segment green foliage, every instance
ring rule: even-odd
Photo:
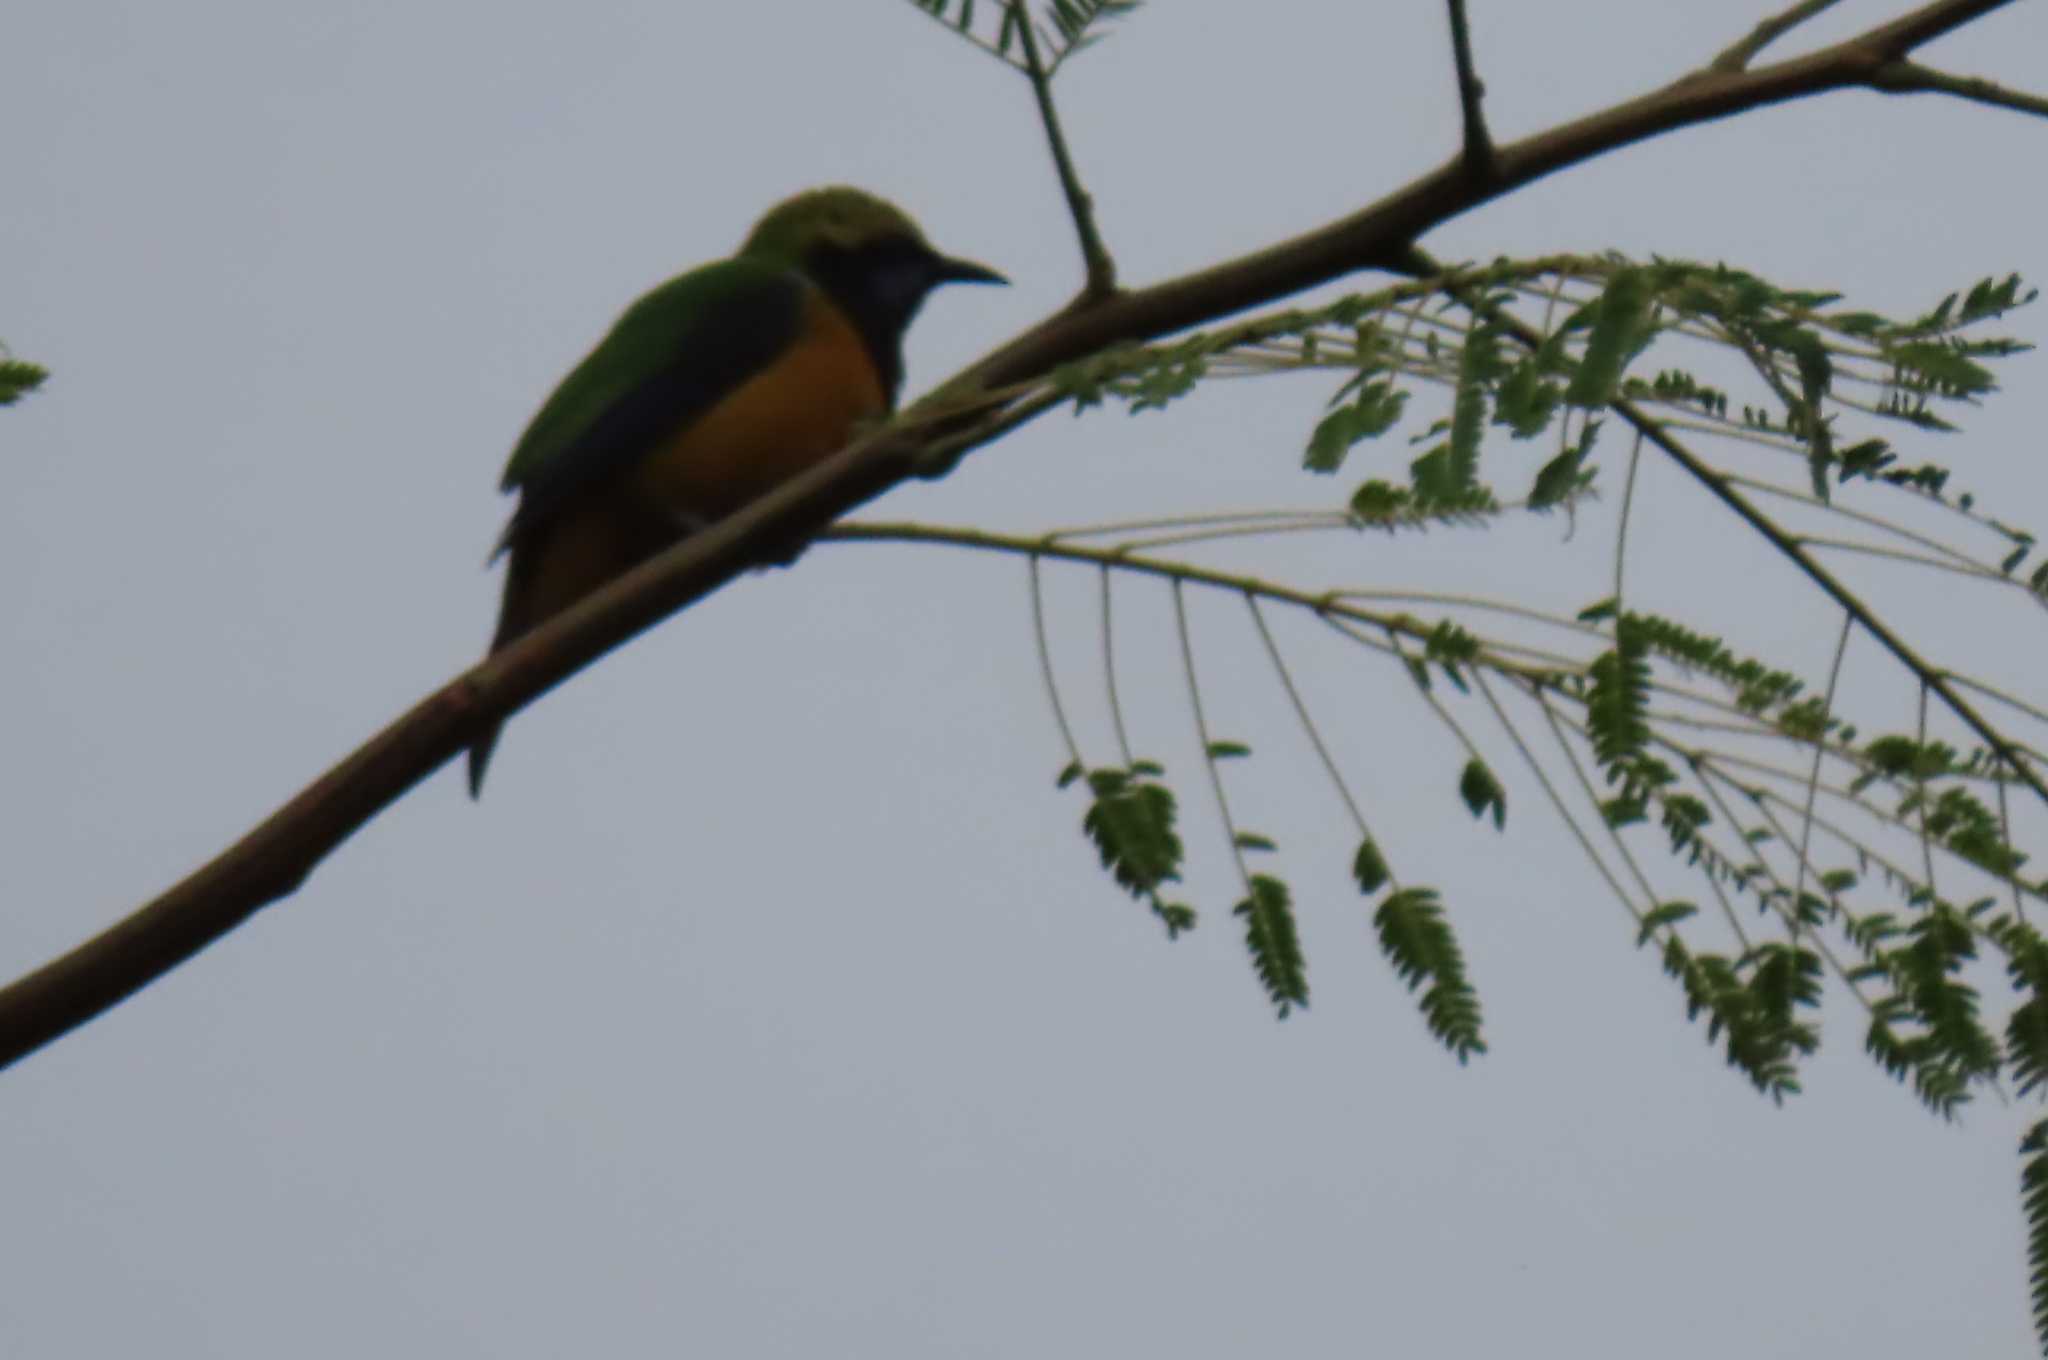
[[[1469,479],[1475,468],[1461,464],[1447,441],[1438,445],[1411,463],[1411,495],[1416,508],[1428,511],[1463,509],[1482,512],[1496,508],[1496,503],[1488,490]]]
[[[1703,415],[1725,417],[1728,406],[1726,392],[1700,382],[1694,375],[1681,370],[1671,369],[1659,372],[1649,383],[1633,377],[1624,379],[1621,388],[1621,395],[1632,400],[1650,400],[1670,405],[1697,407]]]
[[[13,358],[4,346],[0,346],[0,406],[12,405],[22,396],[38,388],[48,377],[47,370],[36,364]]]
[[[1484,762],[1474,755],[1464,767],[1459,782],[1460,797],[1475,818],[1483,817],[1490,811],[1497,829],[1504,829],[1506,806],[1505,790]]]
[[[1590,324],[1590,335],[1563,400],[1581,408],[1602,408],[1613,400],[1625,368],[1656,336],[1654,309],[1656,298],[1651,276],[1642,269],[1623,269],[1611,278],[1602,294],[1565,324],[1567,332]]]
[[[1419,1004],[1428,1029],[1464,1064],[1472,1054],[1485,1052],[1478,998],[1467,977],[1462,952],[1434,888],[1412,887],[1391,893],[1375,912],[1374,920],[1381,949],[1411,992],[1428,982]],[[1360,874],[1361,887],[1367,876]]]
[[[1290,309],[1162,346],[1127,346],[1060,371],[1053,386],[1081,409],[1117,395],[1134,411],[1162,407],[1210,377],[1304,367],[1350,369],[1306,445],[1302,466],[1319,474],[1338,471],[1356,444],[1391,432],[1404,418],[1414,378],[1450,386],[1452,413],[1425,433],[1436,442],[1412,463],[1407,486],[1376,477],[1357,487],[1346,507],[1355,524],[1392,530],[1440,522],[1481,525],[1504,512],[1480,476],[1487,411],[1518,440],[1543,434],[1566,402],[1592,404],[1603,395],[1681,407],[1732,427],[1729,395],[1680,368],[1667,366],[1649,380],[1628,376],[1627,367],[1660,335],[1674,331],[1719,342],[1748,356],[1784,408],[1781,417],[1758,405],[1744,407],[1741,424],[1804,442],[1818,493],[1831,466],[1838,481],[1867,480],[1938,498],[1944,496],[1949,472],[1933,464],[1905,468],[1883,438],[1836,439],[1833,392],[1846,362],[1860,383],[1885,383],[1884,396],[1860,409],[1927,428],[1946,428],[1929,403],[1967,398],[1986,387],[1985,360],[2026,348],[2013,340],[1966,338],[1955,332],[2030,300],[2016,279],[1978,284],[1968,297],[1906,324],[1865,313],[1826,311],[1834,295],[1781,289],[1740,271],[1667,259],[1646,264],[1562,257],[1450,271],[1443,279],[1344,298],[1318,309]],[[1748,712],[1777,711],[1784,731],[1808,739],[1838,726],[1813,699],[1795,708],[1799,683],[1785,672],[1736,657],[1725,645],[1668,619],[1646,619],[1646,644],[1653,653],[1729,683]],[[1508,356],[1503,311],[1546,276],[1600,286],[1537,345]],[[1598,423],[1590,420],[1533,475],[1525,505],[1536,512],[1572,504],[1595,485]],[[1480,318],[1469,330],[1421,317],[1418,300],[1433,292],[1454,297]],[[2004,569],[2018,571],[2032,546],[2031,536],[1992,522],[2014,544]],[[1609,811],[1642,819],[1651,811],[1639,802],[1617,802]],[[2048,600],[2048,562],[2028,580]]]
[[[2005,1047],[2007,1064],[2019,1095],[2025,1097],[2048,1083],[2048,942],[2031,925],[2007,915],[1992,923],[1986,931],[2006,956],[2007,972],[2015,991],[2025,998],[2007,1020]]]
[[[2019,1149],[2023,1157],[2021,1180],[2024,1213],[2028,1229],[2029,1279],[2033,1316],[2037,1334],[2048,1336],[2048,1119],[2034,1124],[2022,1139]]]
[[[1359,442],[1382,435],[1399,422],[1407,402],[1408,393],[1396,387],[1390,378],[1377,378],[1359,384],[1350,400],[1335,407],[1319,421],[1304,454],[1303,467],[1312,472],[1331,473],[1340,469],[1350,449]]]
[[[1998,1043],[1979,1021],[1977,991],[1959,978],[1962,968],[1975,957],[1975,931],[1969,915],[1937,901],[1901,932],[1886,925],[1885,938],[1905,937],[1907,945],[1877,950],[1875,961],[1852,971],[1852,979],[1889,981],[1893,990],[1874,1000],[1865,1049],[1896,1079],[1911,1082],[1919,1098],[1934,1112],[1951,1119],[1970,1096],[1970,1084],[1996,1075],[2002,1055]]]
[[[1413,487],[1398,486],[1376,479],[1359,486],[1348,505],[1350,515],[1359,525],[1391,530],[1404,527],[1417,528],[1436,523],[1475,525],[1500,512],[1500,507],[1483,487],[1460,494],[1423,494]]]
[[[2003,762],[1981,747],[1965,756],[1946,743],[1890,733],[1870,740],[1862,747],[1865,768],[1850,785],[1858,793],[1881,779],[1905,786],[1896,811],[1901,821],[1913,824],[1940,845],[1995,876],[2010,878],[2027,862],[2028,856],[2011,845],[2001,818],[1964,785],[1941,780],[1993,777]]]
[[[1638,949],[1648,943],[1659,931],[1697,915],[1697,907],[1689,902],[1674,901],[1662,903],[1643,914],[1639,924],[1637,943]]]
[[[1207,376],[1215,342],[1199,337],[1171,347],[1151,347],[1129,344],[1116,346],[1055,369],[1046,381],[1054,392],[1074,403],[1077,415],[1113,396],[1123,400],[1131,413],[1162,409],[1197,386]]]
[[[1024,69],[1019,31],[1027,6],[998,0],[910,0],[920,10],[1006,62]],[[1043,6],[1044,18],[1037,22],[1037,35],[1049,76],[1065,61],[1104,37],[1097,25],[1135,13],[1142,0],[1051,0]],[[996,28],[993,38],[981,37],[976,20],[982,15],[993,16]]]
[[[1625,617],[1626,630],[1644,651],[1658,654],[1688,670],[1707,674],[1729,688],[1738,706],[1748,712],[1762,713],[1793,700],[1803,688],[1803,682],[1789,672],[1776,669],[1756,660],[1737,656],[1722,640],[1695,631],[1671,619],[1655,615],[1631,612]]]
[[[1061,42],[1061,47],[1054,61],[1064,60],[1103,36],[1093,28],[1100,21],[1126,17],[1138,8],[1140,0],[1052,0],[1047,6],[1048,16]]]
[[[1321,308],[1285,310],[1165,345],[1125,345],[1059,370],[1050,383],[1081,410],[1116,395],[1134,411],[1161,408],[1211,377],[1311,367],[1351,370],[1308,440],[1301,461],[1310,472],[1335,473],[1358,443],[1385,435],[1403,420],[1415,379],[1451,388],[1452,413],[1425,432],[1435,442],[1413,461],[1407,488],[1370,480],[1354,494],[1352,510],[1363,523],[1396,524],[1407,514],[1499,511],[1481,470],[1488,419],[1520,441],[1544,434],[1567,406],[1590,411],[1619,398],[1682,408],[1703,420],[1804,444],[1816,497],[1826,499],[1830,481],[1869,480],[1941,498],[1950,474],[1934,464],[1904,467],[1882,437],[1839,438],[1836,390],[1846,376],[1882,392],[1853,411],[1926,429],[1948,429],[1934,403],[1971,400],[1992,388],[1988,362],[2029,348],[2014,339],[1961,334],[2034,298],[2015,278],[1985,281],[1912,322],[1895,322],[1868,312],[1829,312],[1834,294],[1782,289],[1740,270],[1663,258],[1642,265],[1617,258],[1560,257],[1451,270],[1440,279],[1344,298]],[[1675,331],[1745,355],[1779,406],[1749,402],[1732,417],[1730,395],[1681,368],[1668,366],[1647,380],[1626,370],[1661,337]],[[1545,279],[1598,288],[1537,344],[1512,351],[1507,312]],[[1595,426],[1589,425],[1538,470],[1528,500],[1534,510],[1566,504],[1592,487]],[[1420,301],[1433,294],[1454,298],[1478,319],[1468,328],[1421,315]],[[2038,590],[2048,598],[2048,566],[2042,567]]]
[[[1467,334],[1461,354],[1455,390],[1449,440],[1445,446],[1447,490],[1466,491],[1478,485],[1477,473],[1481,439],[1487,422],[1490,387],[1503,377],[1504,365],[1500,352],[1502,336],[1498,322],[1482,322]]]
[[[1268,875],[1256,874],[1249,876],[1247,897],[1234,908],[1234,913],[1245,920],[1247,947],[1259,978],[1281,1019],[1287,1017],[1295,1006],[1306,1007],[1308,998],[1305,965],[1288,890],[1283,881]]]
[[[1676,617],[1623,610],[1619,594],[1581,610],[1578,621],[1613,630],[1605,650],[1588,658],[1467,631],[1496,602],[1445,596],[1456,616],[1426,621],[1349,606],[1368,592],[1334,592],[1315,605],[1297,588],[1287,598],[1356,636],[1382,630],[1419,688],[1520,695],[1552,712],[1574,760],[1581,727],[1605,782],[1589,798],[1625,847],[1655,839],[1712,887],[1737,947],[1707,943],[1717,924],[1688,900],[1641,901],[1624,874],[1615,882],[1709,1040],[1757,1089],[1777,1101],[1799,1090],[1799,1062],[1816,1048],[1823,961],[1845,971],[1871,1010],[1865,1048],[1932,1110],[1950,1117],[1982,1086],[2008,1074],[2021,1094],[2048,1094],[2048,946],[2020,919],[1942,903],[1930,882],[1936,851],[2006,881],[2015,897],[2048,898],[2048,881],[2024,883],[2005,803],[2019,788],[2009,747],[1962,748],[1899,732],[1866,738],[1797,675]],[[2033,533],[1979,511],[1939,464],[1905,462],[1881,423],[1945,431],[1956,406],[1992,392],[1997,361],[2028,346],[1983,333],[1985,324],[2034,298],[2016,279],[1986,280],[1905,321],[1840,307],[1835,294],[1783,288],[1740,270],[1676,260],[1558,257],[1468,268],[1311,308],[1283,310],[1162,345],[1124,347],[1062,371],[1053,386],[1080,410],[1115,396],[1134,411],[1156,408],[1213,379],[1318,368],[1339,383],[1300,454],[1309,473],[1339,473],[1362,443],[1392,435],[1420,409],[1405,480],[1377,453],[1344,507],[1352,528],[1488,525],[1507,512],[1488,485],[1527,486],[1526,509],[1574,507],[1597,486],[1600,435],[1608,419],[1665,420],[1674,439],[1723,434],[1804,454],[1811,489],[1772,488],[1811,506],[1845,483],[1937,502],[2005,541],[1984,564],[2048,599],[2048,571]],[[1431,1031],[1462,1059],[1481,1050],[1478,1007],[1436,893],[1397,884],[1382,844],[1362,836],[1351,873],[1372,900],[1381,948],[1420,1002]],[[1276,879],[1253,875],[1238,910],[1262,984],[1283,1014],[1306,997],[1287,889]],[[2030,1217],[2048,1326],[2048,1120],[2029,1137]],[[1504,825],[1505,791],[1476,753],[1460,770],[1459,796],[1472,813]],[[1983,941],[1996,946],[2014,991],[2012,1003],[1987,1019],[1971,966]],[[1684,356],[1687,346],[1737,353],[1754,373],[1739,392],[1705,382]],[[1861,818],[1925,845],[1926,871],[1852,827]],[[1781,938],[1758,940],[1734,913],[1743,905],[1784,926]],[[1273,847],[1263,834],[1232,830],[1239,861]],[[1822,934],[1848,939],[1857,952],[1837,966]],[[1862,896],[1888,891],[1904,909],[1871,909]],[[1211,761],[1243,754],[1238,743],[1217,742]],[[1421,407],[1408,401],[1417,390],[1449,396]],[[2008,709],[2039,701],[2022,685]],[[1514,698],[1495,704],[1512,731]],[[1631,863],[1641,897],[1654,891]]]
[[[1480,642],[1471,633],[1454,621],[1446,619],[1438,622],[1431,630],[1424,643],[1423,656],[1425,661],[1437,664],[1451,683],[1462,692],[1469,691],[1461,669],[1480,659]],[[1425,678],[1422,683],[1427,688],[1425,667]]]
[[[1530,352],[1510,370],[1494,391],[1494,421],[1508,427],[1516,440],[1532,438],[1547,429],[1564,396],[1564,390],[1552,377],[1567,367],[1556,356],[1539,349]]]
[[[1598,761],[1610,769],[1641,755],[1651,736],[1647,716],[1650,674],[1647,637],[1632,613],[1618,620],[1615,645],[1593,661],[1588,671],[1590,681],[1586,703],[1586,720]]]
[[[1113,879],[1136,899],[1147,903],[1165,925],[1170,939],[1194,925],[1196,915],[1190,907],[1163,899],[1162,889],[1179,880],[1183,848],[1176,829],[1177,803],[1170,789],[1156,777],[1164,772],[1153,762],[1138,761],[1125,768],[1108,767],[1087,771],[1085,777],[1092,798],[1082,826]],[[1081,776],[1077,766],[1070,766],[1061,779],[1062,786]]]
[[[1582,425],[1579,439],[1550,460],[1540,469],[1527,498],[1530,510],[1546,510],[1574,499],[1590,488],[1595,475],[1586,465],[1600,428],[1600,422],[1588,419]]]
[[[1362,840],[1354,859],[1353,875],[1359,885],[1361,892],[1368,896],[1374,895],[1392,879],[1390,869],[1379,847],[1371,837],[1367,836]]]
[[[1717,954],[1691,952],[1674,932],[1666,936],[1663,952],[1664,971],[1679,981],[1686,995],[1688,1018],[1708,1017],[1708,1042],[1725,1037],[1726,1061],[1749,1077],[1754,1087],[1777,1102],[1799,1091],[1797,1059],[1814,1051],[1818,1044],[1818,1028],[1798,1018],[1799,1009],[1817,1007],[1820,993],[1820,958],[1813,952],[1782,941],[1763,944],[1734,961]]]

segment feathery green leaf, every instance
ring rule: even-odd
[[[1429,985],[1419,1005],[1429,1030],[1464,1064],[1472,1054],[1485,1052],[1478,998],[1468,979],[1461,950],[1434,888],[1413,887],[1390,894],[1374,915],[1381,949],[1412,993],[1426,981]]]
[[[1233,913],[1245,919],[1247,947],[1260,980],[1281,1018],[1286,1018],[1295,1006],[1306,1007],[1308,998],[1305,968],[1289,893],[1285,883],[1269,875],[1257,874],[1250,876],[1248,896],[1236,906]]]

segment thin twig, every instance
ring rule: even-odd
[[[1246,591],[1244,598],[1275,670],[1312,746],[1323,765],[1362,838],[1373,839],[1360,807],[1311,715],[1277,646],[1255,594]],[[1389,870],[1389,881],[1398,890],[1399,886]]]
[[[2022,758],[2012,742],[1988,723],[1958,691],[1947,673],[1927,663],[1850,590],[1817,563],[1801,544],[1734,489],[1724,476],[1663,432],[1657,424],[1626,401],[1614,403],[1614,408],[1741,517],[1856,619],[1859,625],[1890,652],[2015,771],[2016,776],[2048,804],[2048,784]]]
[[[1427,661],[1418,662],[1408,654],[1397,631],[1388,628],[1387,637],[1390,645],[1403,662],[1418,692],[1443,725],[1456,737],[1471,761],[1484,764],[1484,757],[1476,743],[1427,682]],[[1327,613],[1323,615],[1325,622],[1342,633],[1355,636],[1352,629],[1341,620]]]
[[[1998,688],[1976,679],[1953,672],[1945,672],[1950,681],[1960,687],[1972,690],[1994,701],[2005,705],[2041,723],[2048,724],[2048,709],[2029,702]],[[2048,761],[2048,755],[2043,755],[2043,759]]]
[[[1927,886],[1930,897],[1930,906],[1938,905],[1940,899],[1936,885],[1932,845],[1934,840],[1931,828],[1932,811],[1927,797],[1925,776],[1920,772],[1923,755],[1927,743],[1929,686],[1922,684],[1919,695],[1916,738],[1919,749],[1915,754],[1913,771],[1920,824],[1920,836]]]
[[[1465,0],[1447,0],[1463,127],[1463,165],[1467,174],[1480,179],[1491,177],[1494,167],[1494,148],[1485,123],[1482,104],[1485,91],[1473,58]]]
[[[1031,615],[1037,652],[1044,686],[1052,713],[1074,768],[1085,770],[1085,763],[1073,730],[1066,715],[1052,666],[1043,606],[1039,557],[1034,555],[1027,558]]]
[[[1567,803],[1489,686],[1482,677],[1477,677],[1479,691],[1510,740],[1520,754],[1586,857],[1596,868],[1626,912],[1641,927],[1645,913],[1637,907],[1577,820]],[[1540,690],[1526,685],[1528,696],[1540,702]]]
[[[1625,550],[1639,468],[1642,437],[1639,432],[1632,446],[1617,532],[1614,553],[1613,596],[1617,626],[1624,610]]]
[[[1733,831],[1756,863],[1768,875],[1770,870],[1761,853],[1747,840],[1744,825],[1712,778],[1712,770],[1701,762],[1689,761],[1687,767],[1722,819]],[[1740,947],[1745,954],[1752,948],[1746,932],[1725,892],[1717,895],[1723,910],[1723,915]],[[1717,849],[1713,852],[1726,864],[1744,873],[1748,868],[1730,854]],[[1747,886],[1745,881],[1738,879],[1738,886]],[[1714,875],[1709,871],[1707,878],[1714,882]]]
[[[1802,830],[1799,848],[1799,874],[1794,898],[1795,922],[1799,919],[1798,905],[1805,886],[1805,876],[1813,826],[1813,815],[1818,796],[1824,756],[1827,752],[1826,740],[1841,672],[1854,625],[1854,618],[1845,611],[1842,629],[1833,657],[1814,744],[1814,754],[1808,783],[1806,807],[1802,819]]]
[[[1569,738],[1549,700],[1550,691],[1545,689],[1531,692],[1586,799],[1597,812],[1603,807],[1598,792],[1570,744]],[[1654,907],[1658,902],[1658,896],[1617,827],[1603,816],[1602,820],[1619,855],[1649,903]]]
[[[1836,4],[1839,0],[1803,0],[1786,11],[1760,22],[1751,33],[1719,54],[1711,63],[1709,69],[1721,72],[1741,72],[1767,46],[1785,33]]]
[[[1026,74],[1030,81],[1061,186],[1069,208],[1086,271],[1083,300],[1092,301],[1106,298],[1116,291],[1115,265],[1102,239],[1095,220],[1092,198],[1083,186],[1071,156],[1053,99],[1051,76],[1043,64],[1025,0],[1009,0],[1026,60]]]
[[[1860,981],[1837,957],[1824,938],[1816,934],[1811,939],[1811,945],[1850,993],[1868,1011],[1875,1009],[1864,992]],[[1778,915],[1787,925],[1792,944],[1799,944],[1799,926],[1798,903],[1795,899],[1790,913],[1782,905],[1772,904]],[[1786,842],[1784,830],[1763,800],[1756,803],[1758,813],[1781,843]],[[1714,771],[1702,768],[1698,773],[1702,787],[1708,788],[1718,807],[1726,808],[1725,802],[1710,790],[1714,778],[1733,783]],[[1835,893],[1823,883],[1822,888],[1829,896],[1831,905],[1845,919],[1850,915]],[[1758,857],[1775,887],[1782,892],[1782,882],[1768,864]],[[1821,877],[1817,868],[1806,861],[1802,850],[1801,874],[1813,873],[1817,880]],[[1740,826],[1730,818],[1731,825]]]
[[[1995,586],[2018,590],[2038,607],[2048,610],[2048,602],[2024,580],[2004,574],[1989,566],[1966,559],[1961,563],[1940,557],[1910,552],[1863,541],[1812,535],[1798,535],[1796,541],[1807,547],[1829,551],[1874,557],[1956,575]]]
[[[2008,847],[2012,844],[2012,830],[2006,788],[2001,782],[1997,787],[1997,796],[2001,838]],[[2022,890],[2016,867],[2009,867],[2006,876],[2012,891],[2015,918],[2025,920]]]
[[[1982,78],[1955,76],[1902,59],[1882,67],[1872,78],[1873,87],[1888,93],[1943,93],[1973,102],[2048,118],[2048,98],[2007,88]]]
[[[1928,535],[1919,533],[1893,521],[1849,507],[1838,502],[1816,500],[1806,489],[1794,488],[1737,474],[1725,474],[1732,484],[1743,489],[1793,502],[1815,512],[1845,518],[1950,559],[1956,564],[1983,569],[1986,573],[2008,579],[1988,564],[1981,563],[1964,552]],[[1927,500],[1927,503],[1951,510],[1967,519],[1977,522],[1977,517],[1940,501]]]
[[[1195,665],[1182,583],[1176,579],[1171,585],[1179,640],[1192,714],[1219,815],[1241,880],[1248,896],[1252,893],[1251,876],[1237,828],[1230,811],[1203,706]]]
[[[1112,608],[1112,570],[1107,563],[1098,568],[1100,576],[1101,643],[1106,695],[1116,739],[1125,768],[1135,763],[1119,696],[1114,649],[1114,634]]]

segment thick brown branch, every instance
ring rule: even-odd
[[[430,696],[226,851],[136,914],[55,962],[0,991],[0,1065],[8,1064],[117,1003],[296,886],[348,836],[451,758],[490,720],[506,717],[624,641],[751,567],[786,555],[831,521],[907,477],[932,470],[931,453],[942,444],[957,456],[1018,422],[1001,410],[979,425],[925,405],[891,428],[870,435],[739,512],[667,551]],[[1497,150],[1495,177],[1481,183],[1462,172],[1462,158],[1338,222],[1210,269],[1053,316],[973,365],[941,389],[949,403],[962,391],[1003,389],[1115,343],[1148,339],[1280,298],[1359,269],[1397,263],[1420,234],[1514,188],[1566,167],[1667,132],[1780,102],[1874,82],[1880,70],[1922,44],[2013,0],[1938,0],[1852,40],[1760,70],[1701,72],[1597,114]]]

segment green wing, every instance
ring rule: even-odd
[[[503,478],[503,489],[520,491],[521,500],[502,542],[547,516],[575,494],[636,461],[775,360],[799,335],[808,285],[791,270],[742,257],[701,267],[657,287],[631,306],[599,345],[564,379],[534,417],[511,456]]]

